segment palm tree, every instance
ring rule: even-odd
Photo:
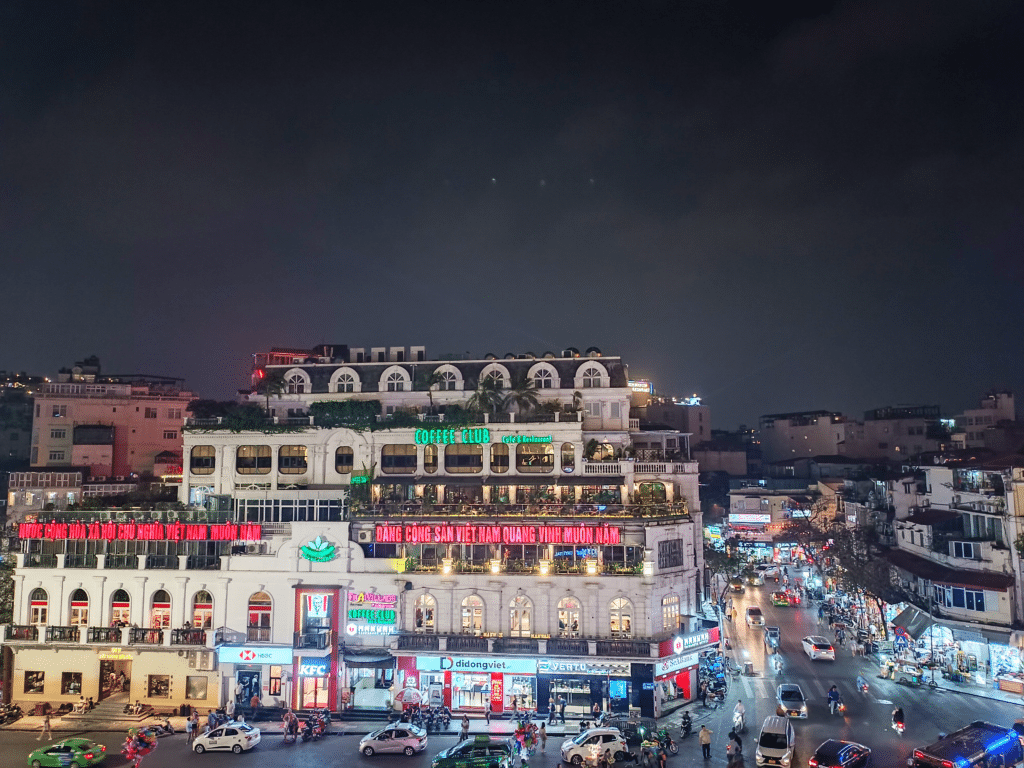
[[[482,413],[487,412],[495,414],[505,405],[505,397],[503,393],[502,380],[498,377],[486,377],[478,382],[478,386],[468,403],[469,408]]]
[[[270,396],[279,397],[286,391],[287,387],[286,383],[282,374],[277,371],[263,370],[262,375],[255,387],[256,394],[264,395],[266,399],[266,412],[268,417],[270,417]]]
[[[539,401],[534,380],[521,373],[513,377],[509,394],[505,399],[506,404],[514,404],[520,414],[539,408]]]
[[[421,381],[427,392],[431,407],[433,409],[433,387],[438,386],[447,381],[443,375],[439,368],[435,368],[430,374],[422,377]]]

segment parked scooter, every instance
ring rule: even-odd
[[[175,730],[166,717],[163,722],[153,725],[147,726],[147,728],[153,732],[157,737],[160,737],[177,734]]]
[[[669,734],[666,728],[663,728],[657,732],[656,737],[659,744],[662,749],[667,749],[670,754],[678,754],[678,746]]]
[[[0,724],[6,724],[11,723],[22,717],[23,713],[19,705],[15,704],[5,704],[0,706]]]

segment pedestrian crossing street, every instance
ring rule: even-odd
[[[730,683],[729,700],[733,701],[737,698],[755,701],[760,699],[775,700],[777,686],[782,683],[794,683],[799,685],[810,705],[824,704],[827,699],[828,690],[833,684],[837,685],[847,704],[864,702],[882,704],[892,704],[889,700],[875,696],[877,686],[872,686],[867,695],[855,690],[851,680],[844,678],[831,679],[827,677],[795,677],[784,675],[764,677],[739,676]]]

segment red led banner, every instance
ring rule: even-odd
[[[557,544],[616,545],[621,543],[620,528],[603,525],[581,525],[569,526],[547,525],[441,525],[410,524],[406,525],[376,525],[374,531],[374,543],[509,544]]]
[[[131,540],[214,541],[259,541],[262,537],[260,524],[200,524],[141,522],[98,522],[87,523],[79,522],[35,522],[18,524],[18,537],[24,539],[55,539]]]

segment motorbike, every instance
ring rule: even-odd
[[[323,736],[326,735],[327,727],[326,719],[318,712],[314,712],[306,720],[301,733],[302,742],[306,742],[310,740],[317,741]]]
[[[716,704],[720,705],[724,704],[726,696],[726,691],[723,689],[716,690],[708,690],[708,700]]]
[[[163,722],[154,725],[148,726],[148,729],[158,737],[161,737],[171,735],[175,735],[176,731],[166,718]]]
[[[734,712],[733,719],[733,730],[737,733],[743,733],[745,730],[745,718],[742,712]]]
[[[659,744],[662,749],[666,749],[672,754],[678,754],[678,746],[668,733],[667,729],[663,728],[657,732],[656,737]]]
[[[5,724],[13,722],[22,717],[22,711],[19,705],[15,704],[5,705],[0,706],[0,724]]]
[[[684,739],[688,738],[692,732],[692,721],[689,719],[683,719],[681,725],[681,729],[682,733],[681,738]]]
[[[892,728],[896,731],[898,735],[902,736],[904,732],[905,728],[905,724],[902,722],[894,720],[892,724]]]

